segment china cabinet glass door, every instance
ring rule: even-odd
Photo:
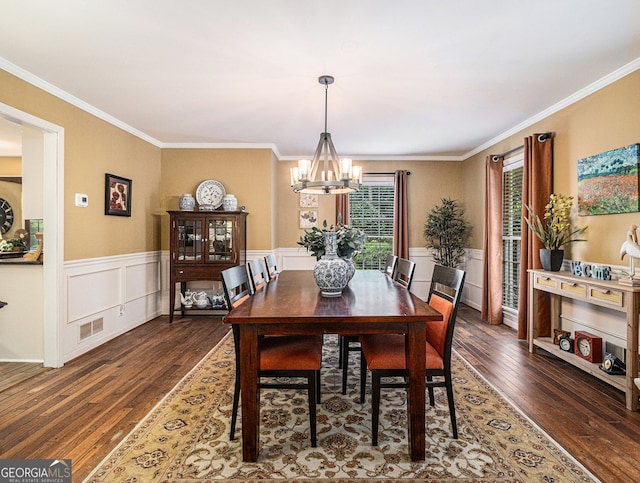
[[[233,245],[233,236],[234,222],[230,219],[208,219],[208,252],[207,256],[209,261],[225,261],[235,263]]]
[[[177,260],[182,261],[198,261],[202,260],[202,251],[203,223],[199,220],[185,220],[177,220]]]

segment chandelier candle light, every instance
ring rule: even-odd
[[[312,160],[303,159],[298,161],[298,166],[290,168],[291,186],[296,193],[324,194],[335,194],[355,192],[360,189],[362,182],[362,170],[360,166],[352,166],[352,159],[346,158],[339,159],[331,138],[331,134],[327,132],[327,106],[328,86],[334,82],[334,78],[328,75],[324,75],[318,78],[319,83],[325,85],[325,118],[324,131],[320,136],[320,140]]]

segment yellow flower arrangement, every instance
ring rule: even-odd
[[[545,212],[542,220],[534,213],[530,206],[525,205],[529,215],[525,220],[534,235],[536,235],[547,249],[557,250],[569,243],[586,240],[574,237],[581,235],[588,228],[585,227],[572,230],[569,219],[573,198],[561,195],[551,194],[549,202],[545,207]]]

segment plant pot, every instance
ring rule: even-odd
[[[559,271],[562,267],[564,255],[564,250],[556,249],[558,250],[548,249],[540,249],[540,259],[543,269],[547,271]]]

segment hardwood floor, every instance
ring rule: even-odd
[[[73,462],[73,481],[80,481],[110,452],[157,403],[229,330],[216,318],[178,318],[170,325],[167,317],[160,317],[66,364],[63,368],[41,370],[19,383],[14,371],[14,382],[0,392],[0,458],[70,458]],[[461,305],[456,330],[456,350],[539,426],[604,482],[640,481],[640,413],[625,410],[623,393],[543,352],[530,354],[524,341],[518,341],[514,331],[504,326],[490,326],[480,320],[478,311]]]

